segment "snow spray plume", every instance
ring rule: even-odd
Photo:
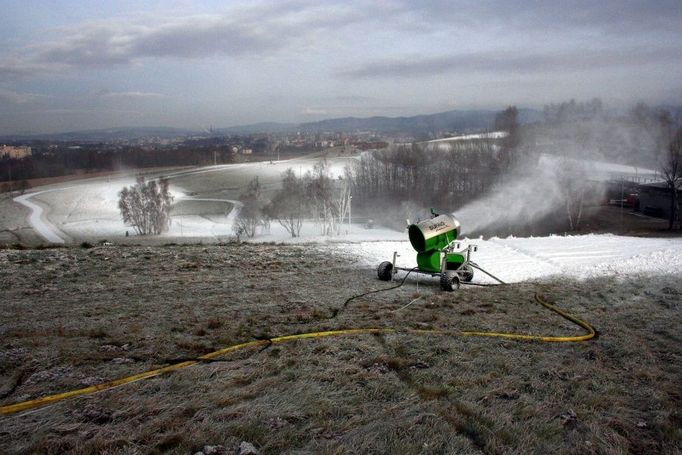
[[[465,233],[477,232],[494,228],[516,226],[538,220],[561,207],[564,194],[559,182],[560,163],[556,160],[541,158],[535,167],[526,170],[524,175],[517,175],[510,181],[503,182],[495,187],[485,196],[466,205],[454,214],[462,224],[462,228]]]
[[[608,181],[618,181],[638,171],[630,166],[642,166],[647,178],[656,178],[656,170],[661,148],[661,134],[666,121],[665,112],[655,111],[642,104],[636,106],[625,116],[609,116],[602,110],[601,101],[596,99],[586,103],[568,102],[545,107],[545,121],[525,128],[519,150],[525,150],[538,159],[536,163],[517,169],[513,177],[505,179],[485,196],[466,205],[455,213],[466,232],[489,231],[512,227],[532,226],[551,216],[566,223],[571,230],[579,226],[583,205],[596,203],[603,197]]]

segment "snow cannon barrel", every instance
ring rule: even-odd
[[[417,252],[423,252],[433,250],[441,250],[447,246],[459,236],[460,222],[453,216],[448,214],[444,214],[409,226],[408,232],[410,243]]]

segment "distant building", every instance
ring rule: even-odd
[[[13,159],[22,159],[32,155],[31,147],[25,146],[10,146],[2,145],[0,148],[0,158],[7,157]]]
[[[334,145],[334,141],[330,140],[318,140],[320,141],[316,141],[314,145],[317,147],[323,148],[327,148],[335,146]]]
[[[665,182],[660,182],[639,185],[639,203],[640,211],[647,215],[668,219],[670,217],[672,192]],[[678,198],[682,198],[682,191],[677,189]]]

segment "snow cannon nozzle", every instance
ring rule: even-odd
[[[452,215],[447,214],[439,215],[431,208],[431,212],[434,216],[433,218],[409,225],[408,234],[410,242],[414,249],[419,253],[431,250],[435,250],[439,251],[446,247],[458,237],[460,228],[460,222]]]

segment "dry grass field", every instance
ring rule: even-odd
[[[604,278],[592,281],[557,280],[482,288],[468,287],[454,293],[441,293],[435,283],[410,279],[401,288],[356,299],[335,317],[331,317],[349,296],[388,285],[375,279],[374,270],[357,268],[321,246],[231,244],[157,247],[120,246],[26,250],[0,249],[0,406],[103,382],[198,356],[235,343],[286,334],[338,328],[393,327],[399,333],[311,339],[241,351],[171,373],[95,394],[67,400],[30,412],[0,417],[0,445],[3,453],[194,453],[206,445],[222,445],[232,454],[243,440],[252,443],[262,453],[401,453],[540,453],[679,453],[682,449],[682,285],[678,277]],[[600,337],[585,343],[559,344],[402,333],[406,329],[485,330],[574,335],[582,330],[533,302],[533,294],[539,290],[564,309],[594,324]]]

